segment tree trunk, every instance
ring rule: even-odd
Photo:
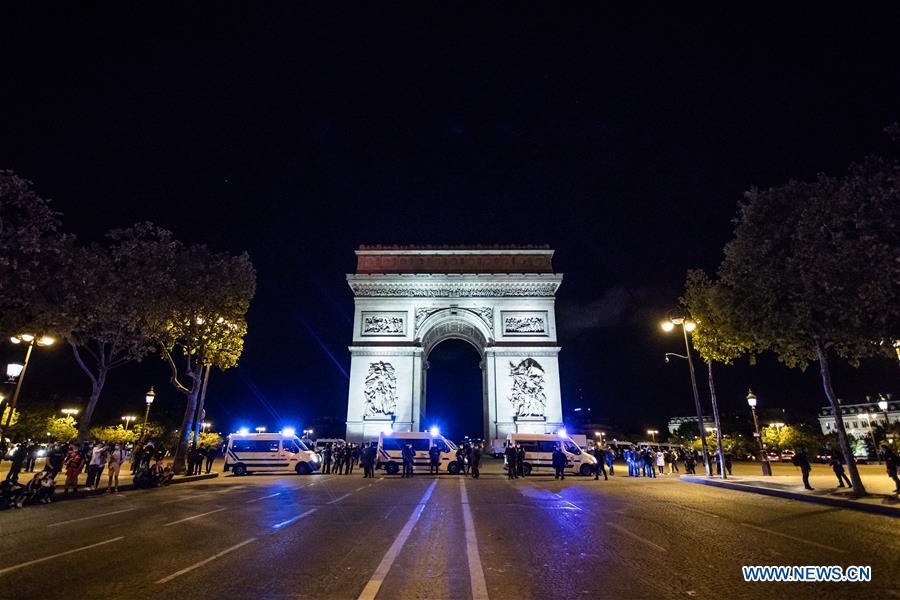
[[[717,405],[717,398],[712,369],[712,361],[707,361],[708,373],[708,383],[710,391],[713,414],[716,429],[717,449],[722,479],[727,479],[727,470],[725,465],[723,444],[722,441],[722,432]]]
[[[825,394],[832,408],[840,447],[848,470],[854,494],[858,496],[863,496],[867,493],[861,480],[855,460],[849,445],[843,419],[838,400],[833,390],[827,352],[820,343],[816,341],[816,350],[819,362],[822,381]]]
[[[87,440],[93,413],[98,403],[100,396],[105,385],[105,381],[109,370],[108,362],[106,360],[106,348],[101,346],[96,376],[83,360],[78,348],[75,344],[70,344],[73,349],[74,354],[79,367],[83,370],[90,380],[92,385],[92,391],[87,405],[81,415],[79,422],[77,442],[80,444]]]
[[[186,467],[185,462],[188,445],[187,441],[190,435],[192,419],[197,406],[199,391],[199,386],[197,382],[197,378],[192,378],[194,383],[190,389],[185,393],[187,400],[187,404],[179,432],[178,442],[175,449],[173,460],[173,470],[175,474],[180,474],[184,472]]]

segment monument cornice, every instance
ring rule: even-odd
[[[347,274],[348,284],[356,297],[458,298],[537,297],[554,297],[563,279],[563,275],[555,273],[525,273],[521,274]]]

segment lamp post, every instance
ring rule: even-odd
[[[127,415],[120,418],[125,421],[125,430],[127,431],[129,428],[131,423],[135,421],[138,417],[131,415]]]
[[[145,395],[146,408],[145,413],[142,429],[140,442],[142,442],[146,434],[146,430],[147,426],[150,409],[154,401],[156,394],[152,385],[150,389]]]
[[[669,317],[669,318],[661,323],[661,328],[666,332],[671,332],[676,326],[680,326],[682,331],[686,350],[686,355],[689,366],[691,378],[692,388],[698,420],[698,428],[700,435],[703,460],[707,477],[711,476],[711,471],[704,428],[704,424],[695,371],[691,355],[690,345],[688,337],[688,333],[695,330],[697,326],[695,321],[679,316]]]
[[[35,345],[43,347],[52,345],[57,341],[53,338],[45,335],[38,338],[33,334],[23,333],[11,337],[10,340],[13,344],[27,343],[27,349],[24,363],[20,369],[18,364],[10,364],[7,368],[7,376],[17,378],[17,382],[13,397],[10,403],[10,409],[0,432],[1,432],[9,427],[13,413],[16,407],[32,352]]]
[[[757,438],[759,443],[762,461],[762,471],[764,476],[772,476],[771,465],[763,444],[756,412],[757,398],[753,393],[752,390],[749,390],[746,398],[749,406],[750,406],[753,418],[755,430],[754,434]]]
[[[647,432],[648,435],[651,435],[652,439],[652,441],[655,445],[656,441],[656,435],[659,433],[658,430],[652,429],[648,429]]]
[[[79,410],[80,409],[70,408],[65,408],[60,411],[61,412],[65,415],[74,417],[74,416],[78,414]]]
[[[265,427],[259,426],[260,427],[256,427],[255,429],[257,433],[262,433],[266,431],[266,429]]]

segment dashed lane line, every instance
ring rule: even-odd
[[[318,509],[317,508],[313,508],[301,514],[281,522],[275,524],[271,527],[277,530],[286,527],[286,526],[296,522],[314,512]]]
[[[426,506],[438,481],[433,481],[425,492],[404,526],[397,536],[359,596],[357,600],[374,600],[396,559],[410,535]]]
[[[56,522],[48,524],[47,527],[55,527],[71,523],[89,520],[127,512],[135,510],[135,508],[128,508],[120,510],[94,515]]]
[[[635,540],[639,541],[660,552],[667,552],[666,548],[660,546],[649,540],[638,535],[619,525],[612,522],[606,522],[607,525],[627,536]]]
[[[177,524],[192,520],[199,518],[225,510],[225,507],[210,511],[181,519],[168,523],[167,523],[162,526],[166,527]]]
[[[339,502],[353,494],[351,492],[327,502],[326,504],[333,504]]]
[[[252,499],[246,501],[246,503],[252,503],[266,499],[267,499],[278,496],[282,494],[282,492],[277,492],[272,494]]]
[[[467,559],[473,600],[488,600],[488,595],[485,578],[479,552],[476,533],[465,484],[465,478],[459,478],[467,552]]]
[[[104,541],[84,546],[52,555],[0,569],[0,575],[4,575],[11,572],[24,568],[28,566],[44,562],[82,551],[123,540],[125,536],[119,536]]]
[[[155,582],[157,584],[161,584],[166,583],[180,576],[198,568],[248,544],[253,542],[257,539],[253,537],[228,548],[208,558],[191,565]]]

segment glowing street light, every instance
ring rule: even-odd
[[[133,415],[126,415],[121,417],[121,419],[125,421],[125,428],[126,432],[128,430],[130,425],[137,419],[137,417]]]
[[[652,440],[654,444],[656,441],[656,436],[659,432],[658,430],[652,429],[647,429],[647,434],[652,436]]]
[[[756,412],[757,398],[755,394],[753,394],[752,390],[749,390],[746,398],[749,406],[750,406],[753,418],[755,429],[754,435],[757,437],[759,443],[762,462],[762,471],[764,476],[772,476],[771,465],[763,444]]]
[[[68,416],[72,416],[73,417],[79,413],[79,409],[71,408],[65,408],[61,410],[62,413]]]
[[[148,419],[151,406],[156,398],[156,393],[152,385],[151,387],[145,394],[145,398],[146,408],[143,423],[140,442],[142,442],[146,434]]]
[[[707,448],[702,411],[694,366],[691,356],[690,341],[689,343],[688,333],[693,332],[697,327],[697,322],[683,316],[673,315],[661,322],[661,327],[663,331],[670,332],[674,330],[675,326],[681,326],[691,378],[692,388],[698,420],[698,428],[701,440],[701,447],[704,465],[707,477],[711,476],[711,467]],[[714,415],[718,423],[718,413],[714,405]]]
[[[206,431],[210,429],[212,424],[209,422],[202,422],[201,425],[202,431]],[[293,428],[286,428],[284,429],[285,435],[290,435],[292,436],[294,431]],[[290,431],[290,433],[286,432]]]
[[[262,426],[258,426],[260,427],[256,427],[255,429],[257,433],[262,433],[266,431],[266,428]]]
[[[17,345],[23,343],[27,344],[28,348],[24,362],[20,367],[16,362],[7,366],[7,377],[18,379],[7,417],[0,430],[7,429],[10,425],[11,419],[16,407],[32,352],[35,345],[43,347],[50,346],[54,344],[56,340],[49,336],[43,335],[36,339],[35,334],[25,333],[21,333],[9,338],[12,343]]]

